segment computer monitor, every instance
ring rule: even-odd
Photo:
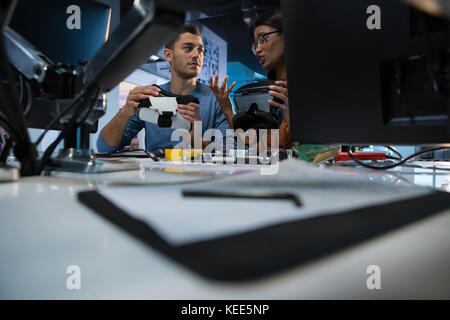
[[[76,66],[82,61],[89,60],[106,41],[109,33],[111,10],[109,6],[99,1],[87,0],[62,0],[56,1],[46,0],[38,1],[18,1],[11,20],[8,26],[27,40],[54,63],[66,64]],[[44,129],[59,112],[53,99],[49,99],[42,97],[34,97],[26,119],[27,127]],[[75,5],[80,8],[80,29],[67,27],[67,21],[73,13],[70,9],[67,13],[69,7]],[[89,131],[92,133],[97,131],[98,121],[90,125]],[[60,130],[64,127],[59,121],[50,128]]]
[[[111,7],[99,1],[89,0],[61,0],[55,1],[51,0],[29,1],[22,0],[17,2],[12,18],[9,24],[9,26],[26,39],[55,63],[60,63],[76,65],[81,61],[90,59],[108,38]],[[80,7],[80,22],[79,29],[74,28],[72,29],[67,26],[67,22],[75,11],[70,10],[67,14],[67,9],[74,5]]]
[[[348,144],[405,144],[450,144],[449,104],[450,44],[450,20],[426,15],[397,0],[305,0],[295,1],[283,0],[281,4],[289,94],[290,119],[293,141],[301,143]]]

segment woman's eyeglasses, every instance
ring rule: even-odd
[[[256,50],[260,45],[264,45],[268,40],[268,35],[275,33],[282,32],[279,30],[274,31],[265,33],[260,33],[257,38],[255,42],[255,43],[252,44],[252,50],[253,54],[258,55],[256,54]]]

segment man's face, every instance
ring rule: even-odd
[[[171,65],[172,70],[180,76],[181,78],[188,79],[197,77],[200,73],[202,68],[204,51],[203,43],[201,37],[202,36],[192,34],[187,32],[181,34],[178,40],[174,43],[173,50],[167,49],[166,58]]]

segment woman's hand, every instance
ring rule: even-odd
[[[220,105],[225,104],[230,100],[229,95],[234,86],[235,86],[236,82],[233,82],[230,87],[227,88],[227,82],[229,78],[229,76],[227,75],[219,88],[218,84],[219,80],[219,74],[216,74],[214,82],[212,75],[210,78],[210,83],[209,85],[212,90],[214,93]]]
[[[269,104],[274,107],[279,108],[283,111],[283,119],[288,125],[290,124],[289,113],[288,89],[287,81],[276,81],[274,85],[269,86],[270,91],[269,92],[270,95],[281,100],[282,102],[283,103],[278,103],[272,100],[268,100]]]
[[[235,86],[236,82],[234,82],[227,88],[228,75],[227,75],[219,89],[219,76],[217,73],[214,81],[212,76],[210,77],[210,81],[209,85],[211,89],[215,95],[218,102],[221,107],[230,126],[232,126],[233,110],[232,104],[229,95],[234,86]]]

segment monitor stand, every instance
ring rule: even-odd
[[[0,183],[7,182],[13,182],[18,181],[20,175],[19,173],[19,169],[15,167],[0,164]]]
[[[111,163],[106,160],[102,160],[95,158],[94,154],[89,150],[77,150],[73,148],[61,150],[57,156],[51,158],[48,165],[43,169],[43,175],[49,176],[56,172],[67,172],[85,174],[89,174],[113,172],[121,171],[136,170],[140,170],[140,165],[133,163]]]
[[[51,157],[49,162],[43,170],[43,175],[51,176],[53,172],[67,172],[85,174],[90,174],[112,172],[134,170],[139,170],[141,165],[134,163],[112,163],[105,160],[101,160],[96,158],[89,146],[89,126],[84,124],[83,124],[64,139],[64,147],[55,157]]]

